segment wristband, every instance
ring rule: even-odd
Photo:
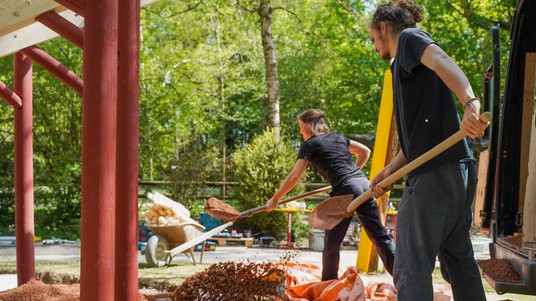
[[[471,103],[474,101],[480,101],[480,99],[476,97],[472,97],[474,98],[471,98],[465,103],[463,107],[465,111],[465,108],[469,106],[473,108],[474,109],[476,109],[474,105]]]

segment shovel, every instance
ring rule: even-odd
[[[211,216],[215,218],[227,221],[234,221],[238,219],[238,218],[250,216],[257,213],[265,211],[267,207],[266,205],[261,206],[246,210],[242,212],[239,212],[231,206],[220,200],[214,197],[210,197],[207,201],[205,205],[205,211]],[[288,198],[280,201],[279,204],[283,204],[298,200],[330,190],[333,187],[328,186]]]
[[[330,230],[344,219],[352,216],[357,207],[373,196],[371,189],[356,198],[348,204],[348,202],[334,197],[327,199],[314,208],[308,217],[309,223],[312,227],[320,229]],[[441,153],[466,137],[466,133],[460,130],[436,146],[404,166],[377,184],[382,187],[388,187],[407,174]],[[484,123],[488,123],[492,117],[491,113],[487,112],[480,115],[480,121]]]

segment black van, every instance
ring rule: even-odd
[[[536,0],[520,0],[517,5],[510,33],[511,44],[504,88],[501,92],[501,76],[499,34],[499,27],[492,27],[491,62],[485,73],[484,79],[485,85],[483,111],[492,111],[493,117],[491,125],[479,146],[479,175],[473,223],[492,238],[490,249],[490,260],[479,262],[484,277],[498,293],[511,293],[536,295],[536,90]],[[514,273],[507,273],[508,268]]]

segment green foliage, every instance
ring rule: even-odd
[[[188,208],[193,218],[198,218],[204,207],[205,199],[200,198],[204,193],[208,186],[203,182],[212,180],[216,181],[221,179],[221,161],[218,157],[217,149],[202,149],[203,145],[199,143],[193,146],[186,147],[178,151],[177,160],[172,161],[173,163],[170,175],[171,183],[169,186],[169,190],[172,195],[174,200],[182,204]]]
[[[239,183],[235,190],[237,202],[237,209],[241,211],[264,205],[272,196],[276,192],[283,180],[290,171],[295,163],[296,151],[284,138],[277,139],[274,129],[266,129],[263,134],[256,136],[250,144],[238,150],[233,154],[232,161],[236,181]],[[279,212],[272,212],[268,213],[260,213],[250,218],[250,222],[253,227],[259,231],[269,234],[274,235],[284,231],[285,227],[285,216]],[[303,187],[298,184],[292,193],[298,193],[303,191]]]
[[[421,25],[423,29],[427,30],[445,52],[454,59],[468,78],[477,96],[483,97],[483,73],[489,67],[483,63],[490,63],[489,59],[484,59],[484,51],[491,52],[491,47],[486,45],[490,36],[490,30],[492,26],[502,23],[504,27],[501,33],[502,53],[502,64],[505,68],[508,56],[507,52],[509,43],[508,39],[509,33],[507,28],[513,13],[515,4],[510,1],[470,1],[464,0],[444,1],[425,0],[420,3],[425,9],[425,17]]]
[[[144,180],[170,180],[175,183],[169,189],[173,198],[187,204],[194,217],[205,201],[198,198],[204,181],[240,181],[239,209],[246,209],[263,204],[274,192],[294,162],[295,152],[291,145],[297,146],[301,140],[295,123],[296,114],[308,108],[315,107],[325,110],[332,129],[342,134],[373,134],[376,130],[383,75],[388,66],[374,51],[368,35],[368,19],[377,1],[345,0],[272,0],[272,23],[281,89],[280,117],[282,130],[287,140],[254,150],[253,136],[264,137],[262,123],[263,109],[266,92],[264,62],[258,14],[254,10],[258,5],[258,0],[162,0],[144,8],[141,15],[139,179]],[[79,232],[80,203],[81,97],[65,86],[47,72],[36,66],[34,72],[34,152],[36,231],[42,237],[74,238]],[[468,77],[477,95],[482,96],[482,74],[485,68],[483,50],[491,25],[501,23],[503,72],[506,66],[510,20],[517,0],[453,0],[449,1],[417,0],[425,9],[425,18],[421,25],[460,66]],[[13,134],[13,109],[2,102],[0,109],[0,231],[11,231],[14,223]],[[82,51],[64,39],[55,39],[38,45],[63,64],[81,76]],[[10,56],[0,59],[0,80],[13,89],[13,60]],[[258,214],[252,219],[272,219],[280,225],[284,224],[284,213]],[[234,170],[225,158],[242,158],[244,165],[234,163]],[[316,173],[308,173],[308,179],[318,180]],[[269,222],[262,222],[263,231]]]
[[[34,64],[33,73],[33,117],[34,185],[35,231],[36,235],[45,238],[54,237],[70,239],[78,239],[80,231],[80,177],[81,97],[67,87],[45,70]],[[0,163],[1,167],[0,180],[2,191],[0,199],[0,213],[1,217],[0,232],[10,232],[14,224],[14,193],[13,162],[14,158],[13,139],[13,108],[2,103],[0,107],[0,142]],[[82,65],[81,50],[63,39],[57,39],[40,45],[41,48],[77,74],[80,74]],[[2,75],[1,80],[12,87],[12,80],[10,72],[13,68],[12,59],[1,59]],[[12,66],[5,65],[8,61]]]
[[[75,240],[79,238],[80,229],[81,173],[81,113],[82,97],[66,86],[48,72],[38,67],[34,67],[34,175],[35,223],[36,235],[45,238],[54,237]],[[63,39],[58,39],[39,45],[42,49],[80,76],[82,67],[82,50]]]

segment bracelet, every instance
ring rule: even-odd
[[[465,111],[465,108],[469,106],[473,108],[474,109],[476,109],[474,105],[471,103],[475,101],[480,101],[480,99],[476,97],[472,97],[474,98],[471,98],[465,103],[463,107]]]

